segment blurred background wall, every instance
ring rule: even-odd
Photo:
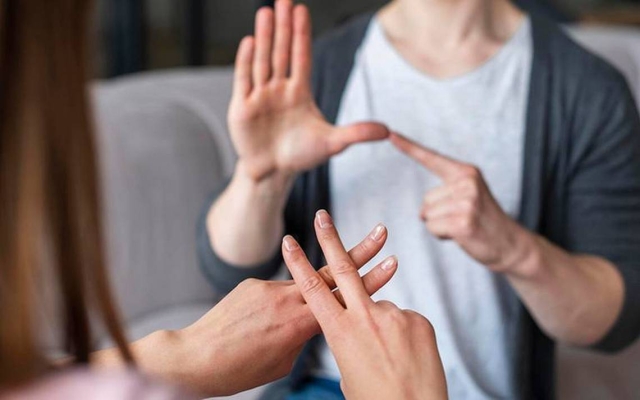
[[[254,10],[270,1],[252,0],[99,0],[97,10],[100,27],[97,60],[98,76],[113,76],[145,69],[167,68],[185,65],[222,65],[232,63],[239,39],[252,32]],[[349,16],[384,5],[388,0],[305,0],[312,12],[315,33],[320,33],[332,27]]]
[[[255,9],[269,0],[98,0],[97,15],[100,27],[96,49],[96,74],[100,77],[110,77],[143,70],[175,67],[187,65],[224,65],[232,62],[237,43],[243,36],[252,32],[252,20]],[[516,0],[521,7],[538,9],[563,22],[576,19],[595,22],[636,24],[640,27],[640,0]],[[311,9],[315,33],[319,34],[355,14],[382,6],[388,0],[303,0]]]

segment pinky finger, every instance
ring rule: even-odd
[[[395,274],[398,267],[398,260],[396,256],[392,256],[387,258],[377,265],[366,274],[363,276],[362,280],[366,291],[370,296],[374,294],[388,283]],[[334,293],[336,297],[344,306],[345,302],[338,288]]]
[[[234,96],[241,99],[245,98],[251,93],[253,85],[252,80],[252,67],[254,55],[255,41],[252,36],[247,36],[241,41],[236,58],[234,77]]]

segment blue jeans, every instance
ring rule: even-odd
[[[298,390],[290,394],[285,400],[346,400],[341,390],[339,382],[334,380],[319,378],[311,378]]]

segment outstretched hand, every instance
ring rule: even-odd
[[[232,139],[239,157],[239,165],[253,180],[258,181],[274,173],[289,175],[315,167],[355,143],[385,139],[389,133],[385,126],[375,123],[362,123],[344,127],[335,127],[327,122],[314,102],[310,87],[312,62],[310,17],[307,8],[302,5],[294,6],[291,0],[276,0],[275,11],[265,6],[257,12],[255,27],[255,37],[249,36],[241,42],[236,59],[234,88],[228,118]]]
[[[315,222],[316,234],[328,263],[329,268],[344,299],[343,303],[338,301],[320,275],[316,273],[297,242],[290,235],[283,240],[283,253],[285,261],[304,298],[321,327],[330,348],[335,356],[342,375],[341,386],[348,400],[403,399],[447,399],[447,393],[444,372],[438,352],[433,328],[425,318],[412,311],[401,310],[390,302],[374,302],[363,284],[353,260],[345,250],[328,213],[319,211]]]

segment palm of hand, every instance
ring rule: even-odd
[[[271,83],[254,91],[250,97],[232,103],[229,115],[229,124],[234,145],[238,152],[239,158],[244,161],[250,175],[257,180],[276,171],[291,173],[312,168],[343,149],[341,143],[335,139],[339,134],[338,129],[327,123],[316,106],[307,88],[296,87],[292,82],[282,81]]]
[[[276,3],[276,12],[266,7],[259,11],[256,20],[256,37],[247,37],[241,43],[236,60],[234,90],[228,117],[232,139],[242,165],[251,178],[258,181],[276,172],[289,176],[301,171],[315,167],[352,144],[365,141],[385,139],[389,134],[385,126],[373,123],[363,123],[345,127],[334,127],[326,121],[317,107],[311,94],[310,84],[311,66],[311,22],[306,7],[300,5],[295,7],[290,0],[281,0]]]

